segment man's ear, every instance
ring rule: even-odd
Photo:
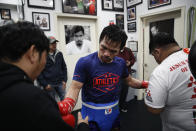
[[[32,45],[27,52],[27,57],[32,65],[33,64],[36,62],[37,62],[38,54],[39,54],[35,47],[35,45]]]
[[[154,50],[154,54],[157,55],[161,54],[160,53],[160,49],[159,48],[155,48]]]

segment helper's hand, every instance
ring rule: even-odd
[[[76,103],[72,98],[66,97],[63,101],[59,101],[57,104],[58,104],[61,115],[66,116],[64,115],[70,114],[73,109],[74,108]]]
[[[87,115],[85,119],[82,119],[82,117],[81,112],[78,112],[78,125],[83,122],[87,124],[88,124],[88,117]]]
[[[48,84],[45,88],[45,90],[49,91],[53,90],[52,89],[51,85]]]

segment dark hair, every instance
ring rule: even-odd
[[[164,32],[158,32],[158,33],[154,35],[150,38],[149,49],[150,55],[155,48],[159,48],[166,47],[170,45],[178,45],[178,44],[174,38],[169,34]]]
[[[18,21],[20,22],[5,25],[1,27],[0,28],[0,60],[5,59],[11,60],[12,61],[16,61],[20,59],[27,51],[32,45],[36,45],[35,46],[41,57],[42,52],[46,50],[48,53],[49,49],[49,41],[42,30],[36,25],[31,22],[23,21]]]
[[[84,35],[84,30],[83,26],[76,25],[78,26],[74,26],[73,29],[73,35],[78,32],[81,31],[82,31]]]
[[[190,52],[188,58],[190,70],[196,80],[196,41],[195,41],[190,50]]]
[[[112,42],[119,43],[121,44],[120,49],[124,49],[122,48],[124,47],[126,43],[127,37],[126,33],[122,30],[116,25],[110,25],[106,27],[105,27],[102,32],[99,39],[99,44],[105,37],[108,41],[109,40]]]

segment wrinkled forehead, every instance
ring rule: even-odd
[[[120,50],[121,42],[117,41],[114,41],[105,36],[103,40],[102,39],[102,43],[103,43],[110,47],[115,48],[119,48]]]

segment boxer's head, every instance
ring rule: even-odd
[[[100,43],[99,48],[99,58],[102,62],[107,63],[108,63],[112,62],[113,58],[118,55],[119,51],[124,47],[126,43],[127,37],[126,33],[122,30],[116,25],[110,25],[106,27],[105,27],[102,32],[100,36],[99,43]]]
[[[196,78],[196,41],[195,41],[190,50],[189,57],[188,55],[189,65],[190,69],[192,74],[193,74],[194,78]]]

